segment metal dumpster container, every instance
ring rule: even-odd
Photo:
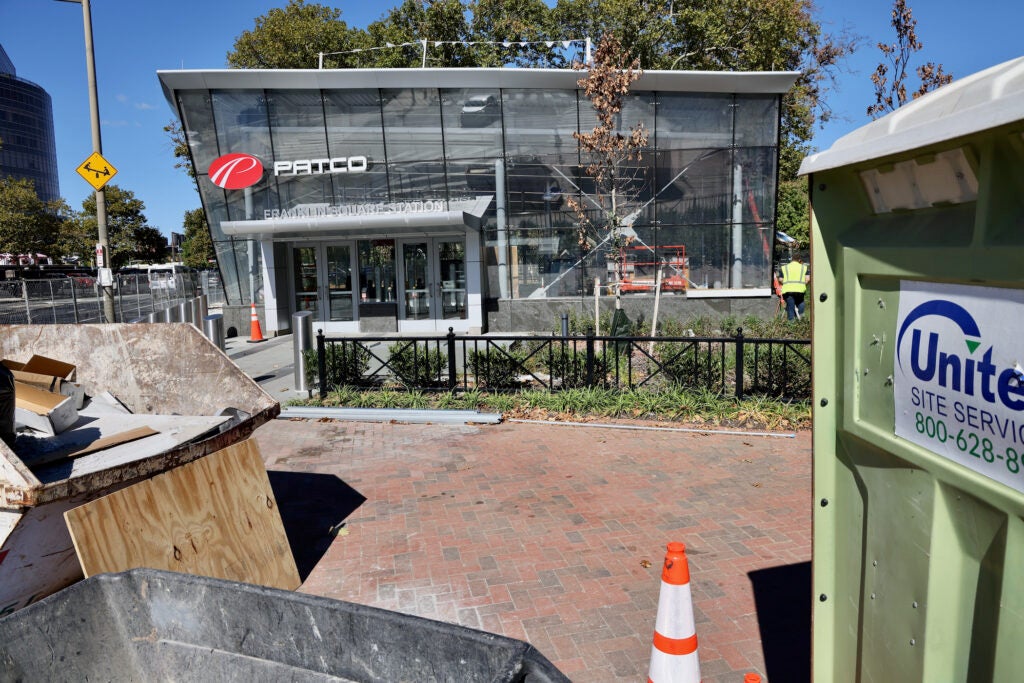
[[[77,367],[77,382],[90,397],[109,392],[133,414],[173,425],[177,438],[168,437],[167,446],[155,452],[138,443],[32,467],[10,447],[0,442],[0,617],[83,578],[63,512],[146,478],[197,459],[248,437],[255,428],[278,415],[280,406],[191,324],[116,325],[29,325],[0,327],[0,358],[22,362],[36,354],[65,361]],[[189,428],[196,432],[194,437],[178,443]]]
[[[402,681],[468,683],[480,682],[563,683],[570,681],[533,647],[522,641],[450,624],[346,602],[224,580],[145,569],[91,577],[0,621],[0,679],[25,681],[92,680],[291,681],[335,681],[396,683]]]
[[[1019,681],[1024,667],[1024,589],[1019,568],[1024,565],[1024,352],[1024,57],[953,82],[838,140],[829,150],[807,157],[801,171],[809,176],[812,203],[813,355],[814,398],[813,437],[813,669],[815,681]]]

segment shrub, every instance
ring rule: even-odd
[[[695,340],[691,342],[655,342],[653,355],[659,368],[652,368],[652,373],[659,370],[667,382],[676,386],[708,390],[719,393],[724,392],[735,361],[731,349],[722,349],[722,342],[702,342]]]
[[[516,388],[522,386],[519,376],[526,372],[525,363],[527,352],[521,349],[516,345],[511,345],[506,349],[493,344],[487,344],[482,351],[476,349],[469,351],[467,361],[468,366],[467,370],[472,373],[477,388],[505,389]]]
[[[326,356],[326,385],[328,389],[349,385],[356,386],[367,383],[364,376],[369,366],[370,360],[370,352],[357,342],[341,341],[327,344],[325,348]],[[318,371],[318,354],[316,349],[302,351],[305,364],[306,381],[309,386],[319,385]]]
[[[746,344],[744,348],[744,392],[784,397],[804,396],[809,394],[811,373],[810,358],[810,346],[804,345],[774,343],[772,344]]]
[[[432,349],[429,342],[402,341],[388,346],[389,357],[388,365],[394,378],[407,387],[434,388],[446,385],[444,378],[447,373],[448,357],[436,344]]]
[[[551,377],[553,382],[564,388],[585,386],[587,377],[586,368],[587,355],[585,350],[578,350],[569,345],[556,344],[552,347],[550,355],[544,354],[541,360],[545,370]],[[599,381],[605,374],[604,354],[595,354],[594,373],[594,380]]]

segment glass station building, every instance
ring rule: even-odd
[[[631,244],[612,255],[607,240],[595,239],[582,249],[569,196],[600,221],[601,203],[573,132],[593,130],[597,120],[591,105],[576,83],[583,74],[567,70],[487,69],[235,70],[158,72],[167,98],[182,121],[230,305],[261,305],[267,333],[288,330],[293,312],[312,310],[315,328],[330,334],[365,332],[471,332],[501,329],[518,308],[602,292],[653,296],[655,271],[662,270],[662,291],[691,297],[771,297],[780,103],[796,73],[645,72],[632,87],[621,115],[623,131],[642,121],[650,134],[646,151],[628,170],[630,213],[622,227]]]

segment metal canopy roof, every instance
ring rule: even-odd
[[[432,69],[421,69],[269,70],[237,69],[157,71],[167,100],[173,104],[172,92],[180,90],[310,89],[415,88],[526,88],[577,89],[577,81],[586,76],[586,72],[566,69],[471,68]],[[800,72],[717,72],[695,71],[645,71],[633,86],[635,90],[651,91],[756,94],[787,93]]]
[[[1019,57],[955,81],[901,107],[895,111],[856,130],[839,139],[827,150],[807,156],[801,166],[800,175],[853,164],[923,147],[1018,121],[1024,121],[1024,57]]]

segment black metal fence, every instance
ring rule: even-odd
[[[591,387],[660,391],[672,387],[684,387],[743,397],[757,395],[802,400],[810,397],[810,340],[745,337],[739,328],[734,336],[710,337],[670,337],[552,336],[456,336],[452,331],[440,337],[384,337],[326,338],[321,331],[317,337],[316,359],[306,363],[322,397],[341,386],[372,387],[434,391],[461,391],[472,390],[505,391],[532,388],[554,391]]]

